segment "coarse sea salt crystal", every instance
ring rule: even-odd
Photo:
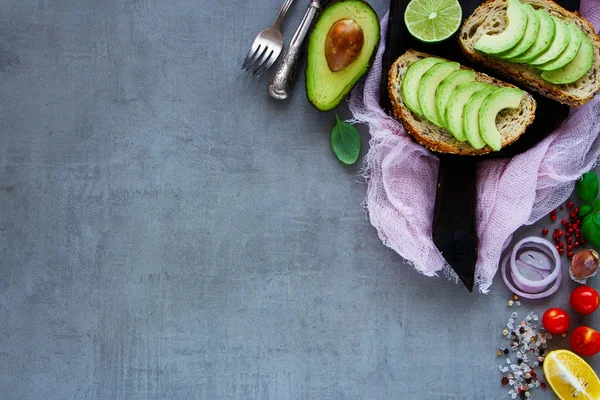
[[[518,314],[517,312],[513,312],[511,315],[511,318],[515,318],[519,315]]]
[[[506,361],[507,364],[511,364],[511,362],[510,358],[507,358]]]

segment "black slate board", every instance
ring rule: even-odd
[[[460,156],[439,154],[440,166],[433,223],[433,240],[470,292],[473,288],[475,275],[475,265],[477,257],[477,237],[475,229],[476,187],[476,162],[483,159],[511,157],[526,151],[543,139],[565,120],[569,112],[569,107],[532,93],[537,103],[536,118],[523,136],[512,145],[505,148],[500,151],[483,156]],[[395,59],[411,48],[459,62],[478,71],[507,80],[477,64],[472,63],[462,56],[455,36],[439,44],[428,44],[420,42],[409,34],[403,20],[405,10],[410,0],[391,0],[385,53],[383,57],[383,71],[381,85],[380,105],[391,115],[391,104],[387,93],[388,71]],[[476,0],[459,0],[463,13],[464,20],[484,1]],[[559,5],[572,11],[579,10],[579,0],[562,0]]]

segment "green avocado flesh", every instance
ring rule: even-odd
[[[594,48],[591,42],[587,36],[583,34],[581,45],[574,59],[562,68],[556,70],[544,72],[541,74],[542,79],[554,84],[566,84],[575,82],[587,73],[592,67],[594,59]]]
[[[530,4],[524,4],[523,6],[527,14],[527,26],[523,37],[516,46],[506,52],[499,55],[502,58],[509,59],[521,55],[530,48],[531,48],[536,41],[537,36],[540,26],[540,18],[536,12]]]
[[[536,65],[540,65],[550,61],[554,60],[559,57],[562,52],[567,48],[570,41],[570,34],[568,26],[566,23],[555,17],[551,17],[554,19],[556,27],[556,33],[551,46],[547,51],[543,53],[535,59],[529,62],[529,64]]]
[[[465,133],[467,140],[472,147],[476,149],[480,149],[486,146],[486,143],[481,136],[479,130],[479,112],[482,105],[488,95],[499,89],[496,87],[491,86],[473,94],[465,106],[463,113],[463,132]]]
[[[481,90],[485,89],[490,86],[481,82],[471,82],[457,87],[450,97],[446,112],[447,128],[458,141],[463,142],[467,140],[467,138],[463,130],[463,112],[465,106],[473,94]]]
[[[502,146],[502,139],[500,134],[497,129],[496,122],[497,113],[506,108],[518,108],[524,93],[520,89],[514,88],[501,88],[486,97],[479,111],[479,132],[484,141],[494,150],[499,151]]]
[[[380,29],[379,20],[373,9],[365,2],[361,0],[342,0],[334,3],[322,12],[311,33],[309,39],[307,54],[306,81],[307,98],[313,106],[322,111],[330,110],[336,107],[346,96],[359,79],[365,74],[370,66],[373,54],[377,47],[380,39]],[[333,72],[329,66],[325,53],[327,37],[332,26],[337,22],[346,19],[353,20],[360,28],[364,36],[364,41],[356,58],[348,65],[339,71]]]
[[[582,31],[574,24],[568,24],[570,39],[569,44],[565,50],[555,59],[543,64],[537,66],[537,68],[543,71],[552,71],[561,68],[573,60],[577,54],[580,47],[582,43],[584,35]]]
[[[443,126],[447,127],[446,118],[446,108],[450,97],[452,93],[458,86],[474,81],[476,75],[474,71],[464,69],[452,72],[439,86],[436,93],[436,107],[437,113]]]
[[[411,64],[407,70],[403,79],[401,90],[403,100],[406,106],[413,112],[418,115],[423,116],[423,112],[419,104],[418,93],[422,77],[430,68],[439,63],[446,62],[443,60],[438,58],[428,57]]]
[[[507,11],[507,25],[504,31],[498,34],[492,35],[485,34],[479,39],[475,45],[475,49],[488,54],[498,54],[511,49],[516,46],[523,37],[526,30],[528,15],[525,8],[520,4],[518,0],[508,0]]]
[[[456,62],[445,62],[436,65],[429,69],[422,77],[418,92],[419,103],[426,119],[438,126],[443,127],[443,125],[436,109],[436,93],[440,83],[446,79],[450,74],[456,71],[460,68],[460,64]]]
[[[536,58],[550,47],[555,36],[556,31],[555,22],[549,14],[540,9],[536,11],[540,20],[540,28],[539,28],[535,43],[525,52],[521,55],[510,60],[512,62],[519,62],[526,63]]]

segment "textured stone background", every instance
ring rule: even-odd
[[[445,280],[420,276],[382,245],[360,206],[366,187],[357,182],[357,167],[345,168],[333,157],[328,144],[334,113],[318,113],[306,103],[301,77],[293,98],[285,102],[272,101],[265,90],[269,76],[258,81],[238,71],[255,33],[272,22],[282,1],[132,0],[3,0],[0,11],[0,398],[10,400],[39,399],[272,399],[506,399],[495,351],[501,330],[510,312],[505,303],[509,293],[498,279],[489,296],[469,295],[464,289]],[[289,41],[307,3],[297,0],[284,26]],[[567,288],[547,302],[527,303],[525,309],[543,310],[548,304],[567,306]],[[376,0],[373,6],[383,16],[388,1]],[[587,323],[600,327],[597,315]],[[345,105],[337,111],[348,116]]]

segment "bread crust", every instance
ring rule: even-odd
[[[407,108],[402,99],[401,94],[398,89],[401,85],[403,76],[400,76],[398,66],[410,59],[415,58],[420,59],[428,57],[432,57],[443,58],[410,49],[396,60],[389,71],[388,90],[389,95],[392,105],[394,117],[400,118],[407,132],[419,143],[432,151],[442,153],[474,156],[487,154],[494,151],[488,145],[480,149],[475,149],[467,143],[462,143],[455,140],[449,132],[445,140],[439,140],[425,133],[414,124],[414,114]],[[530,109],[527,117],[527,121],[519,132],[513,132],[513,135],[502,142],[502,146],[505,147],[511,144],[519,138],[533,121],[535,116],[536,103],[532,96],[528,93],[524,92],[526,99],[525,103],[529,105]],[[476,71],[476,81],[488,83],[500,87],[517,87],[482,73]],[[427,121],[422,122],[429,124],[433,127],[434,125]],[[461,69],[469,69],[461,65]]]
[[[551,14],[563,20],[577,24],[588,37],[594,47],[594,63],[589,73],[593,82],[590,89],[583,94],[578,93],[572,89],[577,84],[558,85],[552,84],[542,79],[540,71],[533,67],[522,64],[508,62],[497,57],[490,56],[470,48],[473,44],[469,34],[476,20],[481,19],[485,16],[496,11],[498,7],[505,7],[506,0],[488,0],[477,8],[474,12],[462,25],[458,35],[459,47],[466,58],[485,66],[502,76],[515,82],[527,89],[564,104],[575,107],[581,106],[591,100],[600,90],[600,36],[596,34],[593,26],[578,12],[570,12],[551,0],[519,0],[523,3],[529,3],[536,9],[543,8]]]

